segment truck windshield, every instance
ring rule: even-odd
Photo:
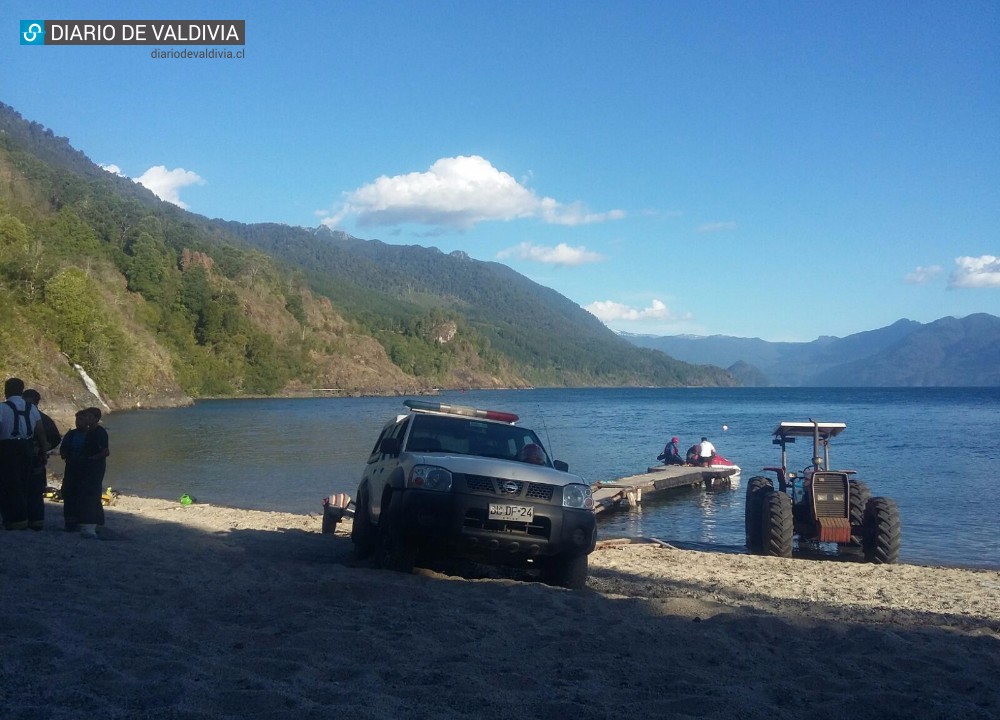
[[[482,421],[468,418],[426,414],[415,414],[404,446],[407,452],[441,452],[482,456],[514,460],[524,446],[532,444],[543,447],[536,434],[528,429],[506,424]],[[546,456],[545,465],[552,465]]]

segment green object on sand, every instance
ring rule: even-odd
[[[196,502],[195,498],[185,493],[181,495],[179,501],[181,505],[190,505]]]

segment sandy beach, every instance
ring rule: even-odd
[[[61,530],[61,505],[48,503],[45,532],[0,532],[0,695],[5,719],[104,718],[583,718],[1000,718],[1000,571],[755,557],[680,550],[653,543],[604,543],[592,556],[587,590],[573,591],[522,581],[473,565],[433,566],[405,576],[353,561],[347,519],[332,536],[320,534],[320,511],[310,515],[258,512],[121,496],[108,512],[104,540],[86,540]]]

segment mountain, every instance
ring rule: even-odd
[[[901,320],[888,327],[841,338],[824,336],[808,343],[782,342],[770,342],[757,338],[742,338],[718,335],[712,336],[679,335],[675,336],[658,336],[622,334],[626,339],[640,347],[656,349],[678,359],[694,363],[704,363],[727,367],[739,362],[757,369],[767,381],[762,384],[781,386],[809,386],[815,375],[844,363],[865,358],[887,348],[920,326],[915,321]]]
[[[975,314],[959,319],[947,316],[916,329],[888,348],[867,358],[846,363],[817,374],[814,379],[817,386],[954,386],[977,387],[1000,386],[1000,318],[986,314]]]
[[[655,352],[639,351],[607,328],[590,313],[554,291],[532,281],[499,263],[478,261],[461,252],[446,254],[433,247],[390,245],[377,240],[362,240],[338,231],[284,227],[261,233],[259,227],[230,222],[217,225],[252,246],[294,267],[304,268],[312,290],[330,298],[345,316],[368,327],[390,349],[398,338],[386,333],[417,326],[434,327],[449,319],[475,340],[482,353],[498,353],[533,385],[561,386],[610,385],[734,385],[736,380],[717,367],[695,367]]]
[[[756,367],[743,361],[738,361],[726,369],[742,386],[749,387],[766,387],[771,385],[771,382],[766,375]]]
[[[505,387],[591,385],[733,385],[737,381],[721,368],[688,364],[626,342],[573,302],[501,265],[421,246],[396,246],[337,233],[273,224],[245,224],[209,219],[163,202],[137,183],[102,170],[64,139],[0,102],[0,303],[0,373],[20,376],[42,391],[49,409],[56,400],[71,408],[98,402],[81,378],[92,380],[109,408],[174,404],[198,397],[311,393],[315,391],[355,394],[416,393],[439,387]]]
[[[961,319],[946,317],[925,325],[914,321],[901,320],[889,326],[840,338],[826,336],[807,343],[772,343],[755,338],[750,339],[722,336],[704,337],[685,335],[659,337],[623,334],[625,338],[641,347],[657,349],[689,362],[704,362],[724,366],[745,385],[806,386],[1000,386],[1000,318],[986,314],[974,314]]]

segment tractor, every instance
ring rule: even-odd
[[[845,423],[809,421],[805,422],[780,422],[773,432],[772,443],[781,447],[781,467],[765,467],[762,471],[775,473],[778,488],[770,477],[761,475],[750,478],[746,492],[745,517],[746,544],[750,553],[784,557],[792,557],[793,535],[802,541],[837,544],[838,550],[857,555],[860,549],[868,563],[888,564],[897,562],[901,543],[901,525],[898,504],[886,497],[872,497],[868,484],[854,477],[855,470],[829,470],[829,442],[847,428]],[[812,462],[801,473],[787,470],[787,446],[800,438],[809,438],[813,441]]]

